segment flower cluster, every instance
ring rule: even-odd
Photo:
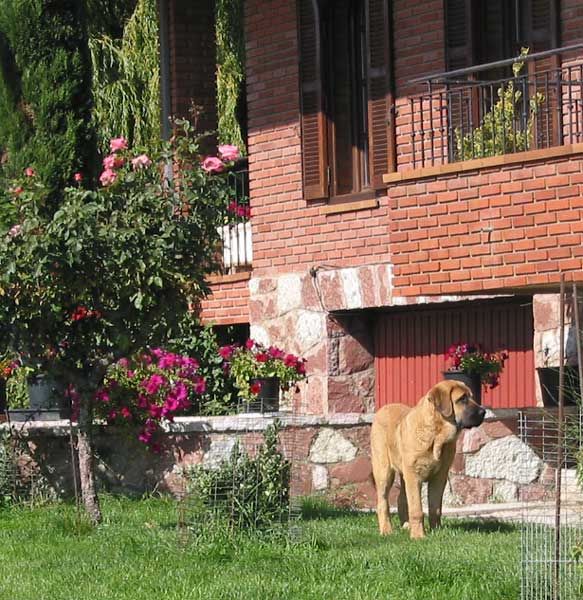
[[[90,311],[83,306],[78,306],[71,315],[71,321],[80,321],[91,318],[100,319],[102,315],[100,311],[96,310]]]
[[[246,220],[250,219],[251,215],[251,210],[249,206],[244,205],[240,205],[234,201],[229,203],[228,208],[229,213],[230,213],[243,219]]]
[[[97,413],[110,424],[125,425],[137,425],[139,429],[138,439],[156,453],[160,452],[160,447],[154,438],[163,421],[172,422],[176,414],[184,411],[192,406],[193,396],[204,394],[206,387],[206,382],[197,372],[199,365],[195,358],[172,353],[159,348],[155,348],[130,359],[122,358],[109,368],[103,387],[95,395]]]
[[[261,384],[253,379],[277,377],[283,390],[288,389],[306,376],[306,360],[295,355],[286,352],[274,346],[266,347],[250,338],[243,346],[232,345],[220,348],[219,353],[224,362],[224,367],[233,377],[242,397],[252,399],[260,393]]]
[[[448,370],[459,370],[471,374],[479,375],[483,385],[487,385],[492,389],[498,386],[500,375],[509,356],[506,351],[490,353],[483,351],[479,344],[458,343],[450,346],[445,353],[445,359],[449,363]]]
[[[238,147],[233,145],[221,145],[218,147],[219,157],[211,156],[206,157],[201,164],[201,168],[209,174],[219,173],[225,170],[226,162],[233,162],[240,158],[240,153]]]
[[[14,371],[19,367],[19,362],[10,356],[6,356],[5,358],[0,359],[0,378],[7,379],[11,376]]]
[[[123,136],[118,138],[113,138],[110,143],[111,154],[105,157],[102,162],[104,169],[99,178],[101,184],[105,187],[112,185],[118,177],[117,169],[123,168],[126,163],[126,158],[120,153],[128,149],[127,141]],[[130,160],[133,169],[136,170],[146,168],[152,165],[151,159],[144,153]],[[78,174],[75,174],[75,181],[81,181],[81,178],[77,179]]]

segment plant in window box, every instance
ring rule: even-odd
[[[479,344],[458,343],[449,347],[445,354],[445,358],[448,365],[447,370],[443,372],[445,379],[453,379],[463,382],[471,388],[475,402],[481,402],[481,394],[482,386],[488,386],[491,390],[499,385],[499,379],[508,356],[506,351],[491,353],[483,351]]]
[[[262,409],[279,411],[279,395],[280,389],[286,391],[306,376],[305,359],[286,352],[274,346],[266,347],[250,338],[243,346],[223,346],[219,352],[224,361],[224,368],[230,372],[239,391],[240,397],[244,399],[247,405],[260,401]]]

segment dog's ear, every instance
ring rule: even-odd
[[[427,398],[444,417],[449,417],[453,414],[452,393],[452,387],[443,384],[446,382],[440,382],[433,387],[427,394]]]

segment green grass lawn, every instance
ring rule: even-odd
[[[519,530],[509,526],[449,520],[443,529],[421,541],[413,542],[401,530],[386,539],[378,537],[374,514],[351,514],[319,510],[316,504],[301,524],[300,534],[297,541],[261,541],[249,538],[194,543],[192,537],[178,532],[176,526],[177,513],[175,503],[166,499],[131,500],[107,497],[103,499],[105,523],[97,529],[76,526],[75,509],[69,505],[52,505],[33,509],[15,508],[0,510],[0,600],[77,600],[222,599],[271,600],[294,599],[334,600],[343,599],[398,600],[516,600],[519,596]]]

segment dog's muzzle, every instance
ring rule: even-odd
[[[462,416],[461,421],[458,421],[458,427],[462,429],[477,427],[481,425],[484,420],[486,413],[486,409],[480,406],[476,406],[475,408],[467,409],[463,412]]]

